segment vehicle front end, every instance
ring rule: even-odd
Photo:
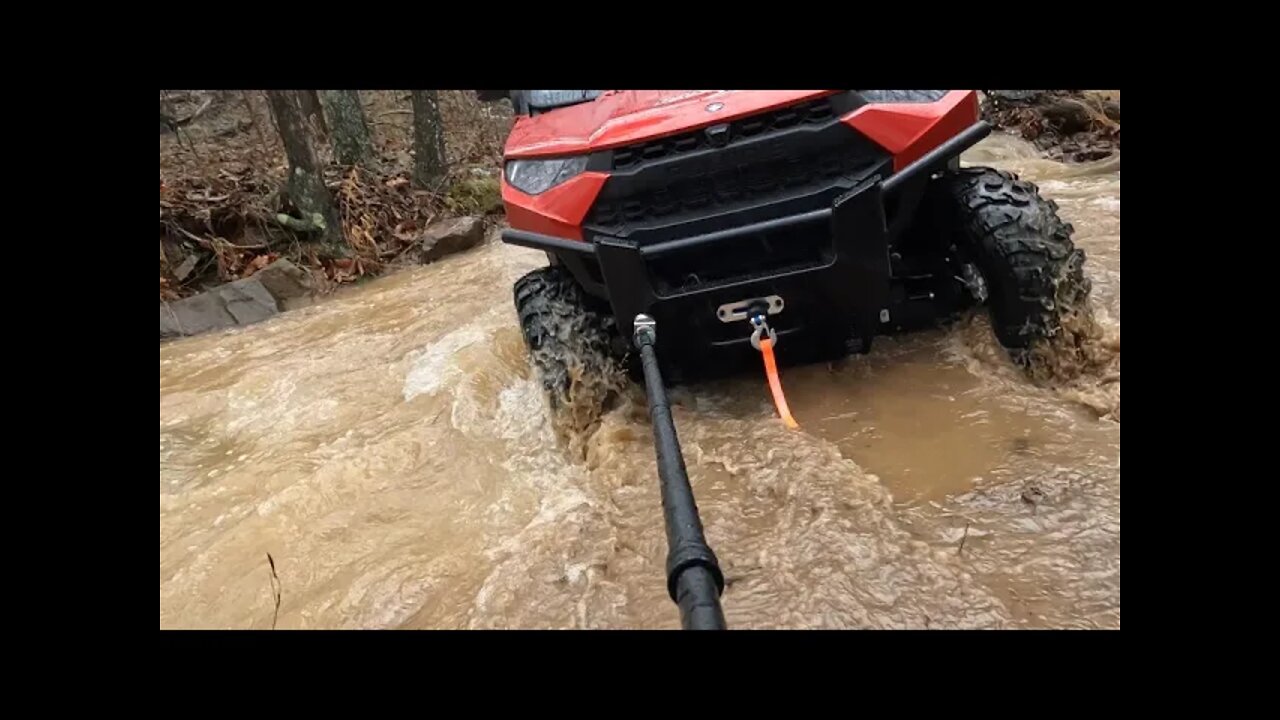
[[[882,325],[912,297],[904,276],[920,270],[906,267],[892,248],[931,173],[955,163],[959,153],[989,131],[979,119],[975,91],[690,91],[655,97],[625,97],[629,91],[614,91],[582,105],[518,120],[507,149],[501,190],[510,226],[503,241],[542,250],[570,271],[587,294],[608,302],[620,328],[629,328],[636,314],[648,314],[664,329],[663,353],[685,365],[720,364],[751,355],[748,310],[766,311],[783,359],[812,351],[866,352]]]

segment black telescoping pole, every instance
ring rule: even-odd
[[[669,594],[680,608],[682,627],[687,630],[718,630],[727,628],[720,602],[724,580],[715,555],[705,540],[703,529],[691,488],[655,352],[656,322],[643,313],[635,318],[633,340],[640,353],[654,434],[664,516],[669,550],[666,569]]]

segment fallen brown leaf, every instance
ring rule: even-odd
[[[274,253],[259,255],[253,258],[247,265],[242,274],[243,279],[249,277],[268,265],[276,259],[278,255]]]
[[[396,238],[402,241],[411,241],[416,237],[418,230],[417,222],[411,219],[399,223],[394,229],[393,233]]]

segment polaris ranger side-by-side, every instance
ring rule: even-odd
[[[1019,360],[1034,341],[1058,332],[1060,283],[1088,292],[1083,252],[1072,245],[1072,227],[1058,218],[1056,204],[1041,197],[1035,185],[993,168],[960,168],[958,155],[991,132],[980,116],[976,90],[580,91],[498,91],[511,98],[518,116],[505,146],[502,194],[509,225],[503,241],[545,251],[551,263],[515,283],[515,307],[540,376],[553,398],[568,389],[573,365],[585,372],[628,351],[633,320],[641,313],[654,319],[663,336],[658,353],[664,374],[678,377],[724,370],[757,356],[752,327],[765,327],[783,364],[869,351],[876,335],[928,326],[976,303],[988,305],[998,340]]]

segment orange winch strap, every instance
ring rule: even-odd
[[[761,337],[759,346],[763,356],[767,378],[775,405],[785,425],[796,430],[799,426],[790,413],[781,385],[773,352],[773,341],[768,337]]]

